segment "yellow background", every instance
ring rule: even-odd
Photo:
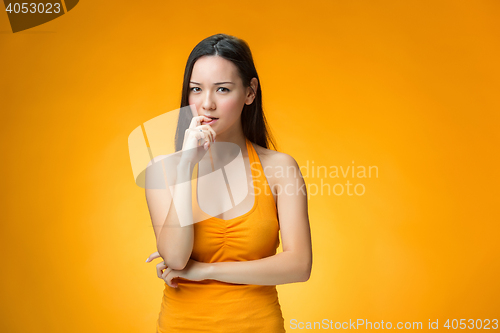
[[[190,51],[202,39],[216,33],[232,34],[247,41],[252,50],[263,90],[264,108],[280,150],[292,155],[300,165],[343,166],[378,166],[378,178],[326,178],[322,182],[365,185],[364,195],[310,195],[309,206],[314,258],[312,275],[308,282],[277,286],[287,329],[292,318],[302,322],[323,320],[422,321],[426,330],[428,320],[465,319],[499,318],[499,178],[498,174],[500,59],[498,20],[500,13],[499,1],[276,1],[272,2],[90,1],[81,1],[72,11],[46,24],[13,35],[5,13],[0,13],[0,73],[2,213],[0,250],[2,254],[1,315],[2,332],[154,332],[164,284],[156,277],[155,264],[143,262],[156,248],[143,190],[135,185],[126,144],[129,133],[143,122],[179,107],[183,70]],[[310,189],[322,179],[310,176],[305,179]]]

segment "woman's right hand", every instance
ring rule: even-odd
[[[185,132],[182,150],[183,151],[182,160],[197,163],[202,156],[197,156],[199,155],[197,147],[203,145],[206,151],[210,146],[211,142],[214,142],[216,137],[216,132],[212,129],[210,125],[202,125],[201,123],[204,121],[211,121],[211,118],[204,116],[197,116],[192,118],[189,128]]]

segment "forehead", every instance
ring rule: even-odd
[[[218,56],[202,56],[195,62],[191,76],[191,80],[197,82],[210,83],[227,81],[238,82],[240,79],[238,75],[237,67],[230,61]]]

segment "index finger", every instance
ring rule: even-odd
[[[207,117],[202,115],[203,116],[197,116],[193,117],[189,126],[190,129],[192,129],[196,127],[201,125],[201,121],[204,120],[211,120],[211,119]]]
[[[150,262],[154,259],[160,257],[160,255],[158,251],[153,253],[147,258],[146,262]]]

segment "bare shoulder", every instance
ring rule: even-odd
[[[253,144],[254,148],[258,155],[262,165],[265,175],[270,187],[277,206],[278,208],[279,194],[284,192],[280,189],[296,186],[299,187],[304,184],[303,178],[296,160],[290,155],[285,153],[272,150]]]
[[[274,172],[278,172],[279,169],[288,168],[297,168],[298,170],[298,165],[294,158],[290,155],[285,153],[265,148],[254,143],[252,143],[258,155],[264,169],[266,167]]]

